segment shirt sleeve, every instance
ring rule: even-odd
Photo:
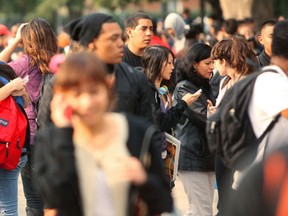
[[[254,94],[253,98],[256,106],[265,113],[270,116],[274,116],[281,112],[282,111],[288,108],[288,81],[287,76],[281,74],[265,72],[258,77],[255,84],[253,94]]]

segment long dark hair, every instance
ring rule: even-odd
[[[191,81],[196,79],[204,79],[198,75],[194,67],[194,63],[197,63],[210,57],[211,53],[211,48],[209,45],[202,43],[197,43],[193,45],[187,50],[187,51],[184,57],[180,60],[179,65],[176,70],[177,82],[177,83],[183,80],[187,80]]]
[[[174,55],[172,51],[165,47],[160,45],[152,45],[154,46],[147,47],[144,52],[143,56],[141,58],[142,63],[144,68],[145,76],[146,74],[148,80],[152,83],[154,83],[157,78],[160,74],[162,69],[163,64],[168,63],[169,54],[171,54],[173,58],[173,64],[174,62]]]

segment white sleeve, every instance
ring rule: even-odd
[[[253,97],[255,105],[265,113],[267,113],[269,117],[270,116],[274,116],[282,111],[286,109],[288,109],[288,79],[286,75],[270,72],[266,72],[260,75],[259,75],[256,81],[254,88]]]

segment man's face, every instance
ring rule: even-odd
[[[141,50],[149,46],[153,35],[153,25],[151,20],[149,19],[141,19],[138,21],[138,25],[133,29],[128,27],[126,30],[127,33],[129,37],[129,42],[127,43],[135,49]]]
[[[108,64],[117,64],[121,62],[123,57],[123,47],[124,43],[122,39],[122,31],[118,23],[104,23],[101,30],[100,35],[91,42],[88,46],[88,48],[92,51],[94,51],[99,59]]]
[[[274,26],[267,26],[263,29],[262,30],[260,36],[258,38],[259,42],[263,45],[266,53],[270,56],[272,55],[272,39],[274,28]]]

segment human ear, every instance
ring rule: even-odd
[[[133,29],[129,27],[127,27],[126,30],[126,32],[128,36],[128,38],[132,38],[133,36],[132,31]]]
[[[221,59],[219,60],[221,65],[226,66],[227,61],[225,59]]]
[[[193,62],[192,64],[194,69],[197,70],[198,64],[197,62]]]
[[[263,45],[263,38],[260,34],[258,37],[258,39],[259,43]]]
[[[89,49],[87,50],[93,51],[97,49],[97,47],[94,40],[90,42],[87,47]]]

